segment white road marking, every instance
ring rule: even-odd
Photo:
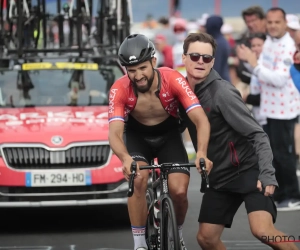
[[[0,249],[11,250],[52,250],[53,248],[53,246],[0,246]]]

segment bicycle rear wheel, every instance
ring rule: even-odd
[[[154,206],[154,195],[153,190],[149,188],[146,192],[146,196],[148,212],[146,228],[145,237],[146,235],[146,240],[149,250],[157,250],[158,238],[158,230],[155,228],[154,223],[154,210],[153,212]]]
[[[170,197],[168,197],[163,200],[162,213],[161,234],[162,245],[162,249],[167,250],[181,250],[180,242],[177,224],[174,208],[173,203]]]

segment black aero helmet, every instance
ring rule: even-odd
[[[133,66],[149,60],[154,56],[155,52],[155,47],[153,43],[144,35],[140,34],[132,34],[125,38],[125,39],[119,48],[118,55],[120,62],[122,66]]]

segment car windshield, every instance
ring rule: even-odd
[[[110,86],[112,85],[114,81],[123,75],[122,70],[116,65],[109,65],[100,65],[98,70],[75,70],[71,69],[40,70],[12,71],[2,71],[0,77],[0,105],[3,107],[25,107],[48,106],[79,106],[102,105],[108,105],[108,94]]]

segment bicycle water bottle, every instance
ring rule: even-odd
[[[158,200],[155,200],[154,204],[154,208],[153,213],[154,211],[153,224],[156,229],[160,228],[159,227],[159,214],[160,212],[159,207],[160,205]]]

